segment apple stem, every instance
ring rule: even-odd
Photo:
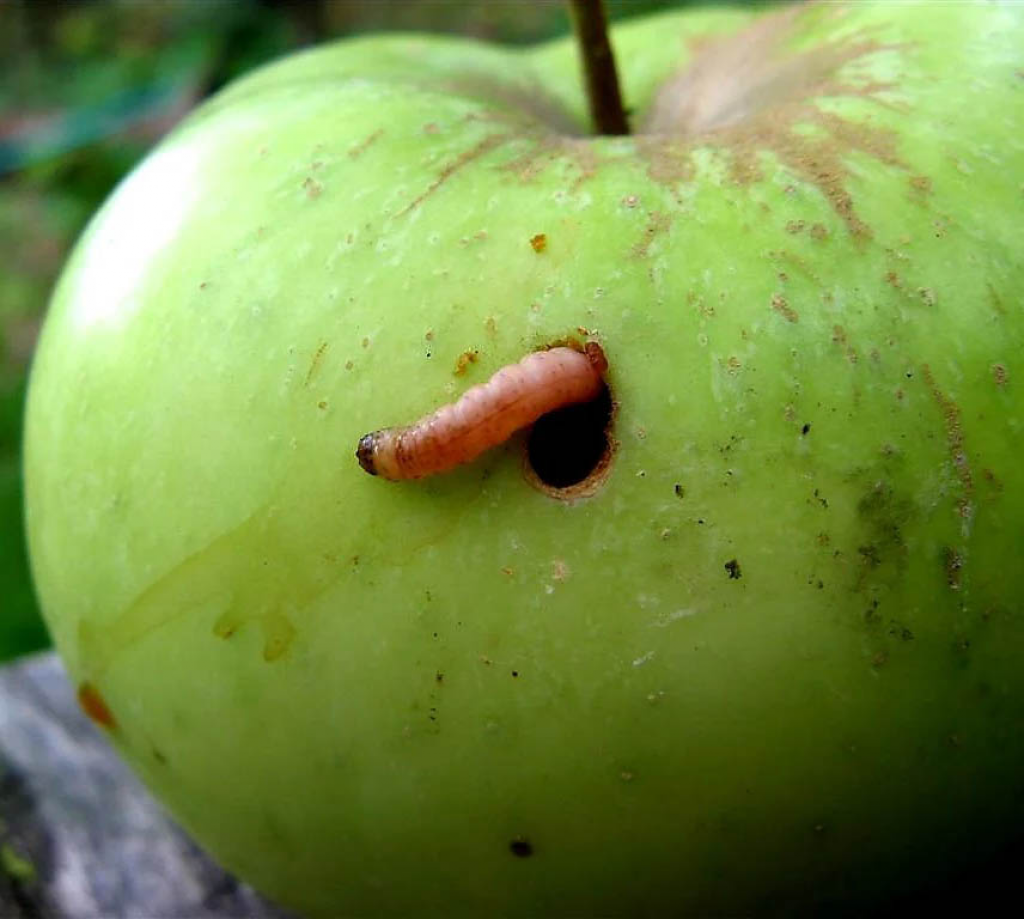
[[[608,37],[608,24],[603,0],[569,0],[570,12],[582,62],[587,93],[592,120],[597,133],[605,135],[625,135],[629,133],[629,127],[622,101],[614,56]]]

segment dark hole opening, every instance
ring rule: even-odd
[[[526,839],[521,837],[517,837],[509,843],[510,851],[516,856],[521,858],[530,857],[533,853],[533,845]]]
[[[534,472],[541,482],[553,488],[566,488],[582,482],[599,466],[609,447],[608,432],[613,406],[609,390],[605,386],[600,395],[590,402],[566,407],[544,415],[535,423],[528,439],[527,452],[529,462]]]

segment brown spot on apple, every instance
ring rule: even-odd
[[[820,276],[808,261],[792,251],[786,250],[774,250],[769,252],[769,256],[774,260],[797,272],[818,285],[822,284]]]
[[[798,321],[799,316],[796,310],[790,307],[785,297],[778,293],[774,293],[771,299],[771,306],[774,311],[778,313],[789,322],[794,323]]]
[[[832,341],[842,348],[849,363],[857,363],[858,359],[858,355],[856,349],[849,343],[847,334],[843,326],[837,324],[833,326]]]
[[[958,550],[951,547],[945,547],[943,551],[943,563],[947,584],[953,590],[960,590],[962,584],[964,559],[962,553]]]
[[[538,254],[543,253],[547,247],[547,236],[543,233],[539,233],[530,238],[530,244],[534,252]]]
[[[254,620],[258,622],[262,632],[264,645],[263,650],[264,661],[272,662],[281,658],[289,648],[297,631],[288,618],[279,612],[272,610],[264,613],[248,614],[230,606],[226,611],[219,616],[213,627],[214,635],[225,640],[232,638],[241,627]]]
[[[993,378],[997,387],[1001,389],[1005,388],[1007,384],[1008,376],[1007,370],[1004,364],[996,363],[992,367]]]
[[[686,298],[689,305],[694,306],[701,316],[708,318],[714,317],[715,313],[715,308],[714,304],[707,303],[705,297],[692,289],[687,291]]]
[[[106,701],[96,686],[91,681],[84,681],[78,686],[77,698],[82,711],[95,723],[108,730],[116,729],[116,721]]]
[[[461,376],[465,374],[470,364],[477,362],[479,353],[475,350],[468,350],[461,353],[456,360],[456,365],[454,371],[454,375]]]
[[[237,630],[241,622],[235,615],[232,609],[218,618],[213,627],[213,634],[217,637],[225,640],[231,638]]]
[[[940,389],[928,364],[923,364],[922,373],[934,400],[938,406],[943,417],[949,454],[955,471],[961,486],[961,494],[957,504],[960,516],[966,518],[972,515],[973,479],[964,439],[960,409],[956,402]]]
[[[271,612],[261,617],[261,623],[264,641],[263,657],[266,662],[274,662],[281,658],[288,650],[296,633],[294,626],[284,615],[277,612]]]
[[[361,141],[355,144],[348,149],[347,154],[349,158],[354,160],[359,158],[362,154],[382,136],[384,132],[384,128],[378,128]]]
[[[650,213],[648,222],[639,241],[633,246],[632,253],[638,258],[646,258],[649,254],[650,247],[655,239],[670,228],[672,220],[670,216],[662,212],[656,211]]]
[[[661,87],[641,128],[643,133],[670,138],[680,138],[725,152],[733,180],[742,185],[762,180],[763,153],[771,153],[780,164],[817,188],[854,236],[871,237],[871,231],[857,213],[847,183],[851,175],[845,157],[851,152],[863,153],[889,166],[905,168],[896,153],[896,134],[871,123],[870,117],[855,121],[821,109],[816,100],[826,97],[851,97],[867,99],[881,106],[892,107],[884,95],[893,85],[852,74],[845,66],[880,52],[890,52],[901,47],[853,35],[793,52],[788,46],[801,8],[796,6],[762,18],[736,35],[705,39],[696,45],[693,58],[679,74]],[[667,141],[662,146],[670,151],[674,145]],[[813,132],[796,129],[811,125]]]
[[[328,346],[328,342],[322,341],[314,353],[304,381],[304,387],[308,388],[312,380],[318,372],[324,354]]]
[[[636,148],[639,155],[647,164],[647,174],[650,179],[661,184],[671,186],[692,181],[696,171],[691,144],[687,139],[673,136],[658,136],[650,134],[639,134],[635,140]]]
[[[506,133],[493,133],[485,136],[472,146],[443,166],[433,181],[428,185],[426,189],[410,201],[403,209],[399,211],[397,216],[403,216],[415,208],[432,195],[462,169],[467,165],[482,157],[510,140],[513,135]]]

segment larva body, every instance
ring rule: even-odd
[[[516,431],[532,424],[543,415],[560,408],[592,400],[601,393],[607,363],[601,347],[595,342],[588,342],[582,351],[567,347],[558,347],[530,354],[517,363],[502,368],[485,383],[472,388],[454,403],[442,407],[413,425],[381,429],[361,437],[356,453],[362,469],[390,480],[413,479],[444,472],[471,461],[488,449],[505,441]]]

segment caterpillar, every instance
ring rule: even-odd
[[[467,390],[456,402],[444,406],[410,426],[385,428],[366,434],[359,441],[355,455],[365,472],[393,481],[412,479],[445,472],[474,459],[487,450],[505,441],[516,431],[530,425],[543,415],[560,408],[592,400],[601,393],[607,362],[600,344],[589,340],[582,348],[561,346],[529,354],[517,363],[501,368],[487,382]]]

